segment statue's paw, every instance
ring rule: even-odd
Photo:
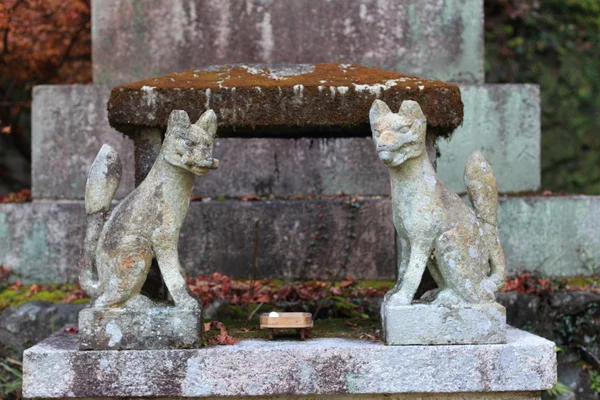
[[[390,296],[385,299],[386,305],[393,306],[402,306],[411,305],[413,300],[412,297],[408,296],[401,292],[395,292],[397,293],[392,293]]]
[[[435,299],[430,304],[436,305],[440,305],[444,306],[455,305],[462,301],[460,297],[455,294],[455,292],[448,288],[446,288],[438,293]]]
[[[124,303],[124,307],[129,309],[138,310],[145,310],[156,306],[155,302],[143,295],[137,294],[132,297]]]
[[[441,291],[443,289],[437,288],[436,289],[432,289],[426,292],[421,296],[420,300],[424,302],[433,302]]]
[[[201,306],[199,302],[194,298],[190,296],[179,300],[175,302],[176,307],[188,310],[195,310],[199,311],[201,310]]]

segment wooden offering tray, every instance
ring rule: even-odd
[[[280,313],[272,312],[270,313],[263,313],[260,317],[260,329],[269,329],[269,340],[273,340],[275,329],[295,329],[300,334],[301,340],[304,340],[306,336],[306,330],[313,327],[312,313],[294,312],[288,312]]]

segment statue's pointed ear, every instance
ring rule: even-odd
[[[416,101],[410,100],[406,100],[402,102],[399,112],[401,114],[408,114],[413,116],[416,118],[424,119],[426,117],[425,116],[420,106]]]
[[[185,111],[181,110],[173,110],[169,116],[167,129],[166,136],[169,136],[177,131],[177,135],[180,135],[188,130],[190,125],[190,120],[188,115]]]
[[[376,99],[373,103],[370,110],[369,115],[370,120],[371,124],[383,116],[388,114],[392,112],[385,102],[382,101],[378,99]]]
[[[211,136],[214,137],[216,133],[217,129],[217,117],[215,112],[211,109],[210,109],[203,113],[196,123],[196,125],[200,127],[205,131]]]
[[[188,115],[185,111],[181,110],[173,110],[170,114],[168,121],[167,135],[174,129],[181,129],[181,128],[185,129],[189,128],[190,124],[190,120]]]

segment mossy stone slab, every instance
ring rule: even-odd
[[[218,134],[222,137],[298,137],[309,136],[326,137],[369,136],[368,113],[372,102],[378,98],[384,100],[394,109],[398,109],[403,100],[415,100],[420,104],[427,118],[430,133],[436,136],[448,136],[463,121],[463,105],[458,85],[350,64],[323,63],[319,64],[292,64],[288,65],[242,64],[216,66],[166,75],[120,86],[113,89],[108,104],[108,118],[111,125],[119,131],[128,134],[142,127],[156,127],[164,129],[170,112],[175,109],[185,110],[194,121],[207,109],[214,109],[218,116],[219,127]]]

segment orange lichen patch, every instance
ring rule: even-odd
[[[454,85],[439,81],[426,80],[413,76],[391,71],[385,71],[352,64],[324,63],[316,64],[272,65],[250,64],[252,65],[224,65],[197,70],[189,70],[120,86],[121,88],[140,89],[144,86],[154,87],[158,89],[169,88],[187,89],[191,88],[198,89],[250,88],[259,87],[263,88],[274,87],[292,87],[296,85],[302,85],[306,87],[331,86],[374,85],[378,84],[384,85],[389,81],[396,81],[387,83],[392,86],[399,85],[410,90],[412,86],[416,91],[419,85],[439,87],[456,87]]]
[[[463,108],[459,89],[456,85],[355,65],[331,63],[327,64],[265,65],[226,65],[182,72],[120,86],[113,89],[108,105],[110,124],[125,133],[143,126],[164,128],[170,112],[174,109],[184,109],[194,120],[208,108],[214,109],[219,118],[220,136],[307,136],[369,136],[368,111],[374,99],[379,98],[385,101],[393,108],[398,109],[402,101],[410,99],[419,102],[428,120],[428,126],[435,135],[448,135],[462,122]]]

